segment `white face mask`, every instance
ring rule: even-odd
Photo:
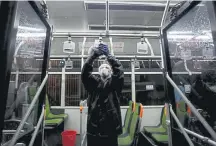
[[[110,66],[107,64],[102,64],[99,68],[99,73],[102,78],[102,79],[106,79],[110,77],[111,77],[112,72]]]

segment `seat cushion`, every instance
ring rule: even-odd
[[[127,131],[125,127],[123,127],[123,129],[121,130],[123,130],[122,134],[118,136],[118,138],[122,138],[128,136],[129,135],[128,130]]]
[[[45,125],[48,126],[56,126],[60,125],[63,121],[62,117],[61,119],[53,119],[45,120]]]
[[[166,128],[165,128],[161,125],[157,127],[144,127],[144,131],[146,131],[150,133],[166,133]]]
[[[166,134],[152,134],[152,137],[158,142],[168,142],[168,135]]]
[[[128,136],[120,138],[118,138],[118,145],[121,146],[130,146],[128,145],[132,144],[133,141],[131,137],[130,136],[129,134]]]
[[[60,114],[56,115],[51,113],[49,113],[46,118],[47,119],[57,119],[61,118],[65,119],[69,116],[66,114]]]

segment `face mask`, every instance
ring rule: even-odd
[[[99,69],[99,73],[102,78],[102,79],[106,79],[110,77],[111,77],[111,68],[107,65],[102,65]]]

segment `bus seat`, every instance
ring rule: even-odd
[[[9,85],[8,94],[7,100],[6,107],[5,119],[9,119],[12,115],[14,111],[15,105],[14,100],[15,102],[15,83],[14,81],[10,81]]]
[[[61,118],[65,119],[69,117],[68,116],[67,114],[55,114],[51,113],[50,106],[49,102],[48,95],[46,95],[46,104],[45,102],[46,110],[46,119],[56,119]]]
[[[182,100],[180,100],[177,104],[177,109],[176,107],[177,115],[177,116],[183,126],[184,125],[187,123],[185,123],[188,116],[187,109],[187,107],[184,101]]]
[[[132,114],[132,118],[130,122],[129,130],[127,135],[125,135],[122,137],[118,137],[118,145],[121,146],[128,146],[132,145],[136,134],[138,132],[138,128],[140,119],[139,120],[140,104],[138,103],[135,104],[135,109],[133,113]]]
[[[63,119],[61,118],[57,119],[51,119],[47,120],[46,118],[45,123],[46,128],[48,126],[56,127],[60,125],[63,121]]]
[[[120,137],[126,134],[127,133],[128,133],[129,124],[131,120],[133,111],[133,101],[130,101],[129,103],[129,107],[126,112],[124,123],[122,135],[121,133]]]
[[[46,94],[46,101],[45,105],[46,107],[46,111],[45,126],[49,126],[56,127],[60,125],[67,116],[68,115],[64,114],[55,115],[51,113],[50,108],[48,97]],[[30,86],[29,88],[28,86],[28,91],[31,102],[32,101],[37,91],[37,90],[36,86]],[[37,110],[38,106],[37,107],[38,103],[38,100],[35,107],[36,109],[35,114],[37,114]],[[33,116],[36,118],[37,118],[37,116]]]
[[[167,143],[168,141],[168,134],[152,134],[152,137],[158,142]]]
[[[144,131],[148,132],[149,133],[161,133],[159,134],[163,133],[166,134],[167,132],[166,117],[165,113],[165,109],[163,106],[161,114],[161,119],[159,125],[155,126],[144,126]]]

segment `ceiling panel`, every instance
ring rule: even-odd
[[[58,32],[81,31],[85,31],[88,29],[88,25],[96,24],[97,25],[104,25],[106,17],[105,16],[105,10],[85,10],[84,4],[84,0],[79,0],[81,1],[47,1],[49,16],[50,14],[50,21],[49,19],[50,24],[54,26],[54,31]],[[110,24],[117,25],[135,25],[152,26],[156,26],[160,25],[160,23],[162,16],[163,12],[149,11],[138,11],[134,10],[122,11],[110,10]],[[135,2],[149,2],[144,0],[140,0],[138,1],[132,1]],[[101,0],[97,2],[106,2]],[[165,1],[163,2],[160,1],[160,3],[165,3]],[[114,1],[116,0],[111,0]]]

